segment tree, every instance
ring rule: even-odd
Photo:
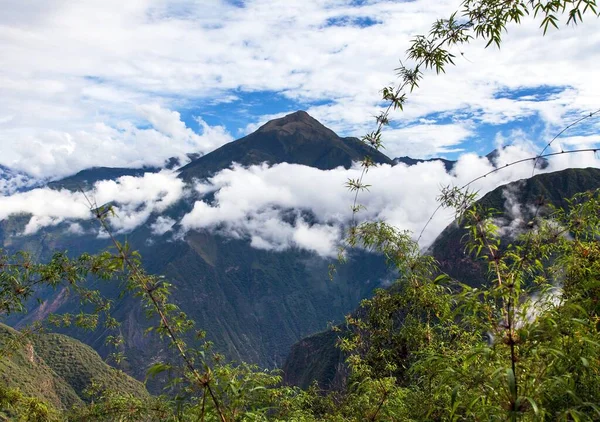
[[[457,216],[469,231],[467,250],[488,264],[491,283],[474,288],[437,273],[434,263],[420,255],[398,255],[403,274],[392,289],[378,291],[374,298],[363,303],[362,317],[348,319],[353,334],[341,344],[349,353],[354,385],[377,380],[388,386],[379,394],[383,402],[386,397],[402,394],[406,415],[417,420],[596,420],[600,415],[599,363],[597,358],[600,348],[598,293],[599,225],[600,190],[578,194],[571,200],[569,210],[555,209],[549,218],[538,220],[514,242],[502,244],[497,228],[492,222],[493,213],[472,202],[474,196],[455,191],[446,191],[442,196],[443,203],[458,210]],[[365,244],[383,250],[381,239],[386,238],[386,244],[412,242],[379,224],[376,237],[361,234]]]
[[[94,307],[94,313],[57,316],[53,322],[94,327],[101,321],[108,329],[119,324],[110,315],[111,304],[85,285],[89,277],[124,280],[126,289],[139,297],[155,324],[150,331],[167,339],[173,350],[173,360],[151,364],[148,375],[168,374],[171,395],[140,402],[94,385],[94,403],[62,416],[77,420],[195,420],[206,421],[263,420],[333,421],[375,420],[592,420],[600,418],[600,347],[598,295],[600,291],[599,191],[575,196],[568,210],[556,209],[549,220],[536,222],[516,243],[502,244],[490,210],[481,209],[468,191],[446,189],[439,198],[442,205],[454,208],[471,235],[467,245],[474,256],[486,260],[493,282],[480,288],[472,288],[441,275],[432,258],[421,254],[411,236],[380,221],[351,226],[347,245],[368,248],[383,254],[401,275],[392,288],[378,291],[372,300],[364,301],[361,312],[347,319],[352,334],[341,342],[352,371],[346,391],[324,394],[315,387],[306,392],[280,385],[280,375],[247,365],[228,363],[203,340],[203,334],[169,298],[169,281],[145,272],[136,253],[113,238],[114,250],[72,259],[58,253],[49,264],[34,264],[25,253],[0,258],[0,307],[4,313],[19,311],[38,285],[67,285]],[[539,18],[544,32],[559,25],[559,17],[566,17],[566,23],[578,24],[586,13],[598,15],[595,0],[464,0],[461,11],[435,23],[428,35],[415,37],[406,57],[415,65],[399,67],[400,84],[382,89],[388,108],[377,117],[377,129],[364,137],[364,141],[378,150],[382,145],[382,127],[388,124],[391,110],[403,109],[407,94],[416,89],[427,68],[439,73],[455,62],[450,49],[478,37],[500,48],[502,31],[529,13]],[[26,420],[51,420],[57,414],[44,404],[4,387],[0,392],[0,402]],[[365,187],[362,176],[347,183],[356,194],[353,212],[359,212],[358,195]],[[100,224],[111,234],[106,218],[111,209],[92,209]],[[363,175],[375,164],[365,159]],[[563,281],[558,293],[555,281]]]

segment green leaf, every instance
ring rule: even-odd
[[[575,410],[571,410],[567,413],[573,418],[574,422],[580,422],[581,420],[579,414]]]
[[[506,374],[507,378],[509,391],[514,400],[516,400],[517,395],[517,391],[515,375],[511,367],[506,369]]]
[[[537,404],[532,398],[528,397],[525,398],[529,401],[529,402],[531,405],[534,412],[536,416],[539,416],[539,408]]]
[[[159,362],[150,366],[146,372],[147,376],[153,378],[157,375],[161,373],[170,369],[171,369],[171,365],[166,364],[161,362]]]

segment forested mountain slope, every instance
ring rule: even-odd
[[[508,238],[530,229],[531,222],[534,216],[542,216],[547,213],[549,204],[563,208],[567,206],[567,200],[577,193],[600,188],[600,169],[587,168],[585,169],[572,169],[537,175],[531,178],[518,181],[497,188],[482,197],[478,202],[484,208],[492,208],[498,211],[496,223]],[[336,347],[336,343],[343,334],[343,328],[341,332],[327,330],[305,338],[293,346],[283,368],[286,382],[306,388],[316,380],[324,388],[339,388],[345,375],[344,356]],[[477,286],[487,282],[484,262],[474,260],[466,253],[462,240],[466,232],[455,223],[451,223],[436,239],[429,251],[440,264],[440,269],[455,279],[473,286]]]
[[[533,219],[547,214],[549,204],[561,208],[567,207],[567,200],[577,193],[595,189],[600,187],[600,169],[592,168],[585,169],[568,169],[558,172],[542,174],[497,188],[485,195],[479,200],[479,204],[485,209],[493,209],[499,213],[495,221],[505,236],[513,236],[528,230]],[[466,232],[456,224],[451,224],[440,234],[430,248],[430,253],[439,261],[440,269],[452,277],[465,283],[475,286],[479,285],[487,280],[485,268],[480,262],[476,262],[466,253],[461,241]]]

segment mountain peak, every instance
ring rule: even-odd
[[[288,114],[279,120],[296,121],[317,121],[313,117],[309,115],[306,111],[302,110],[298,110],[298,111]]]
[[[263,133],[275,131],[278,132],[284,132],[288,134],[292,134],[299,131],[304,132],[308,132],[308,131],[328,136],[337,136],[334,132],[323,125],[317,120],[311,116],[306,111],[300,110],[280,118],[269,121],[258,129],[256,133]]]
[[[282,126],[294,122],[301,122],[308,123],[315,122],[320,123],[311,116],[304,110],[299,110],[289,114],[283,117],[272,120],[267,123],[262,127],[275,125]]]
[[[223,146],[218,149],[191,162],[180,170],[180,176],[187,180],[204,178],[230,166],[234,162],[247,166],[258,164],[266,162],[272,165],[284,162],[294,164],[300,164],[321,169],[331,169],[341,166],[349,168],[353,162],[359,161],[368,155],[377,163],[393,164],[392,160],[380,152],[375,150],[354,138],[341,138],[334,132],[323,125],[304,111],[297,111],[283,117],[269,121],[253,133]]]

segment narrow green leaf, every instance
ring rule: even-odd
[[[147,377],[151,377],[153,378],[157,375],[161,373],[170,369],[171,367],[170,365],[160,362],[154,364],[149,367],[146,373]]]
[[[531,405],[535,415],[538,416],[539,416],[539,408],[537,404],[532,398],[528,397],[525,398],[529,401],[529,402]]]

